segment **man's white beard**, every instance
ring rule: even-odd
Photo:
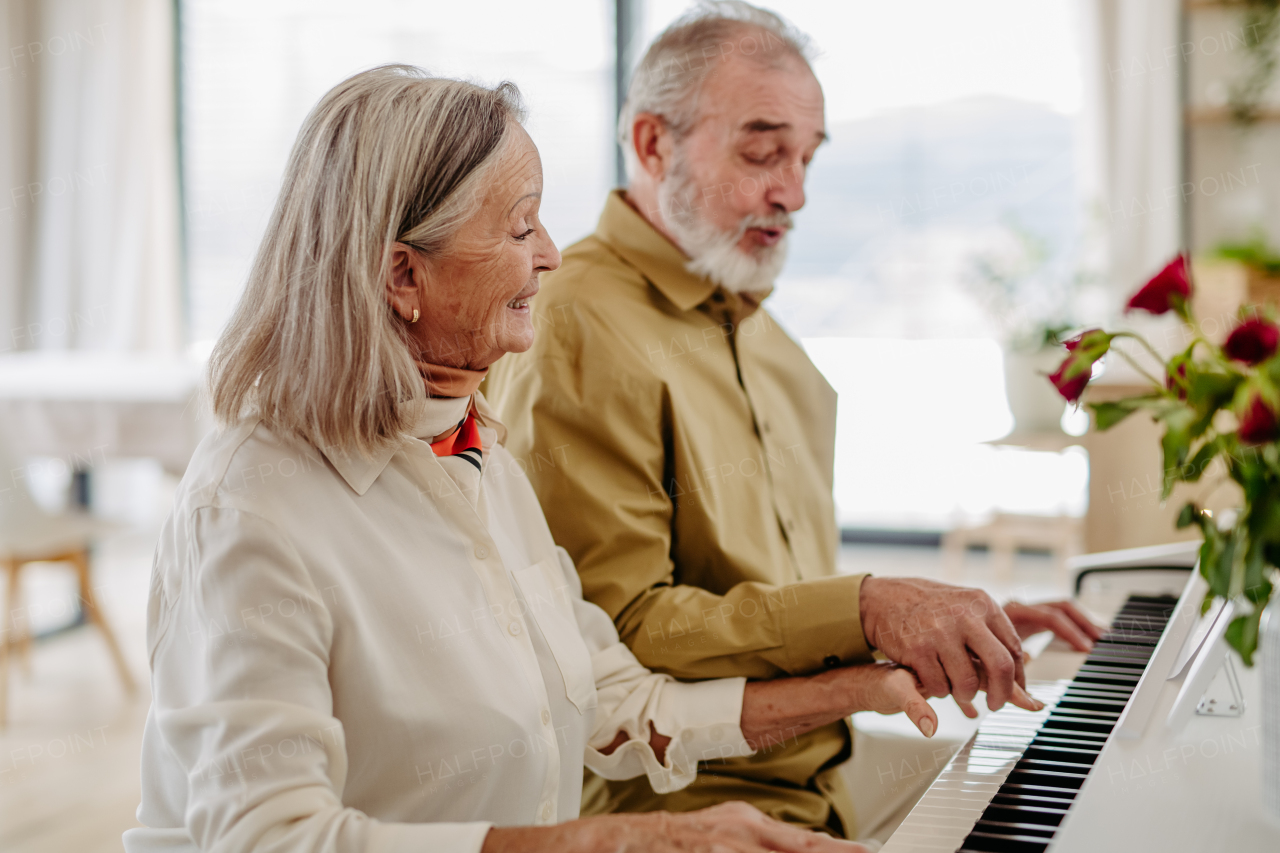
[[[658,203],[667,227],[681,249],[691,258],[685,268],[697,275],[703,276],[733,292],[762,291],[771,288],[785,262],[787,247],[786,233],[775,246],[761,247],[750,253],[742,251],[738,245],[749,228],[791,228],[792,218],[785,212],[766,217],[752,215],[745,217],[731,231],[720,231],[700,216],[701,211],[692,207],[699,194],[681,159],[677,159],[668,177],[658,186]]]

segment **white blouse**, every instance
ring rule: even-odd
[[[279,436],[253,418],[204,439],[189,466],[155,556],[147,616],[153,699],[143,739],[141,827],[125,833],[126,851],[479,851],[490,826],[548,824],[578,816],[583,764],[610,780],[645,774],[659,793],[691,783],[698,760],[750,754],[739,727],[744,678],[685,684],[645,670],[620,641],[607,614],[582,599],[577,574],[565,552],[555,546],[525,472],[527,465],[572,464],[572,447],[549,459],[515,460],[500,443],[506,433],[477,394],[485,456],[482,473],[459,457],[436,458],[425,439],[406,438],[373,459],[354,458]],[[438,436],[463,417],[468,399],[424,401],[414,436]],[[651,725],[673,739],[660,765],[648,743]],[[599,753],[621,730],[631,739],[609,756]]]

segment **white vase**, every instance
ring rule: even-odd
[[[1007,400],[1015,421],[1014,430],[1018,433],[1060,432],[1065,403],[1046,376],[1056,370],[1065,356],[1065,349],[1058,347],[1048,347],[1033,351],[1022,351],[1009,348],[1004,351],[1004,366]]]
[[[1280,818],[1280,595],[1275,595],[1265,610],[1261,619],[1257,657],[1257,665],[1261,667],[1262,695],[1261,699],[1262,725],[1262,797],[1264,805],[1274,817]]]

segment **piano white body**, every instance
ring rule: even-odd
[[[1047,848],[1048,853],[1099,853],[1103,851],[1280,851],[1280,821],[1270,817],[1261,802],[1261,694],[1257,668],[1246,669],[1235,662],[1245,702],[1243,717],[1193,715],[1183,729],[1171,732],[1166,723],[1182,683],[1161,674],[1153,710],[1140,737],[1130,740],[1110,734]],[[1008,707],[986,718],[977,733],[951,761],[882,848],[883,853],[944,853],[973,849],[1005,850],[1046,849],[1041,845],[1024,846],[997,838],[981,838],[982,847],[966,847],[966,839],[1053,708],[1034,714]],[[1090,556],[1081,560],[1078,568],[1117,568],[1129,566],[1189,565],[1195,556],[1185,545]],[[1065,680],[1032,684],[1032,692],[1044,700],[1057,700],[1071,685]],[[1213,688],[1226,687],[1220,675]]]

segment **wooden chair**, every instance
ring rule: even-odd
[[[31,634],[29,621],[19,626],[15,617],[21,613],[21,577],[24,567],[36,563],[60,563],[70,566],[77,575],[79,604],[88,622],[96,626],[103,636],[126,692],[133,693],[136,685],[116,638],[104,617],[96,597],[91,578],[90,544],[94,535],[102,530],[101,522],[82,513],[49,514],[36,504],[23,483],[10,473],[8,484],[0,483],[0,567],[7,577],[4,611],[0,615],[0,729],[7,724],[10,657],[17,651],[29,668]],[[23,471],[21,464],[10,458],[0,435],[0,472]]]

